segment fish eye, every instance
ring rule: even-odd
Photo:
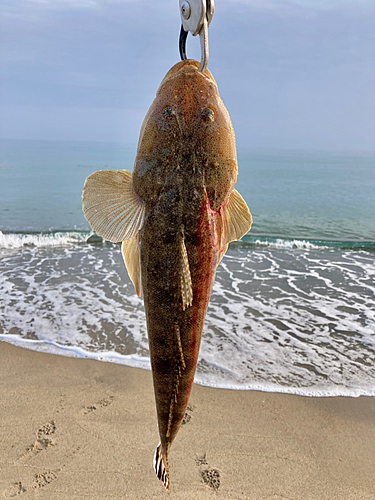
[[[162,112],[163,118],[167,121],[171,120],[174,113],[174,112],[172,107],[168,105],[168,106],[165,107]]]
[[[214,111],[211,108],[207,107],[202,111],[202,116],[203,120],[207,123],[211,123],[214,121],[215,117]]]

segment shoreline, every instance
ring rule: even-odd
[[[101,362],[107,362],[133,368],[151,371],[151,364],[149,358],[135,355],[124,355],[111,351],[94,352],[86,351],[80,347],[75,347],[61,346],[57,343],[26,339],[19,337],[19,335],[5,334],[0,334],[0,342],[6,342],[16,347],[37,352],[78,359],[83,359]],[[257,382],[245,387],[241,384],[235,385],[217,385],[208,383],[199,380],[199,372],[195,378],[194,384],[204,387],[221,390],[246,391],[284,394],[293,395],[304,397],[321,398],[344,397],[355,398],[362,397],[375,397],[375,389],[372,387],[366,389],[362,387],[353,386],[349,388],[340,386],[321,387],[297,387],[281,386],[274,383]],[[39,346],[35,349],[33,346]]]
[[[1,404],[0,497],[9,498],[59,500],[169,498],[152,469],[152,461],[158,437],[151,373],[146,370],[80,358],[64,357],[25,349],[0,341],[0,398]],[[276,393],[215,389],[194,384],[186,419],[170,451],[171,499],[207,498],[240,499],[369,500],[375,497],[375,398],[366,396],[317,398]]]

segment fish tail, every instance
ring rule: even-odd
[[[160,481],[164,484],[165,488],[169,491],[169,471],[167,458],[164,462],[161,446],[161,442],[157,447],[155,452],[153,465],[156,474]]]

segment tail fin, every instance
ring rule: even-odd
[[[160,442],[156,449],[154,457],[154,461],[153,464],[155,472],[160,481],[164,484],[165,488],[169,491],[169,477],[168,462],[164,463],[163,457],[161,449],[161,444]]]

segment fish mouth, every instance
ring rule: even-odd
[[[161,82],[160,87],[167,81],[171,79],[176,76],[179,72],[183,71],[195,73],[200,73],[198,74],[203,75],[216,84],[216,82],[212,75],[210,71],[206,68],[201,73],[199,70],[200,63],[193,59],[187,59],[177,63],[170,69]]]

